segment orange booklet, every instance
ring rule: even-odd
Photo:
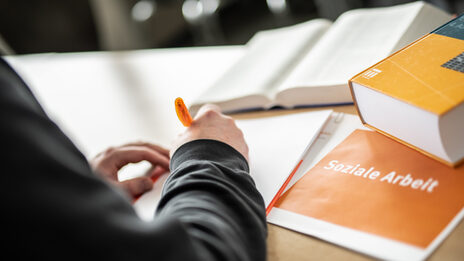
[[[315,229],[322,230],[325,225],[329,225],[327,239],[323,232],[316,231],[314,235],[335,243],[381,258],[392,259],[421,259],[426,257],[452,229],[463,216],[464,196],[464,166],[457,168],[451,168],[387,137],[372,131],[356,130],[326,156],[281,197],[276,206],[280,212],[291,212],[292,218],[303,218],[293,223],[304,222],[305,218],[310,222],[316,220],[321,223]],[[307,230],[290,227],[292,229],[312,235],[311,229]],[[344,236],[354,242],[361,237],[360,242],[343,243]],[[377,238],[380,245],[374,246],[372,244]],[[372,246],[369,250],[363,248],[363,239],[365,246]],[[335,232],[338,228],[341,232],[339,238]],[[349,235],[359,233],[360,237]]]

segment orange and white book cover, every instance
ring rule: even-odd
[[[352,78],[353,81],[434,114],[441,115],[456,107],[464,102],[464,14],[458,18],[419,39],[413,43]]]
[[[451,168],[387,137],[373,131],[356,130],[329,153],[281,197],[271,215],[271,219],[281,219],[280,224],[300,232],[306,233],[326,240],[382,259],[409,260],[421,260],[431,253],[462,218],[464,202],[464,166],[457,168]]]
[[[451,166],[457,166],[464,161],[464,120],[464,14],[435,30],[353,77],[349,82],[355,104],[362,122],[366,125],[433,158]]]

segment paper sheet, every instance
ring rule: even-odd
[[[238,127],[242,129],[249,147],[250,169],[250,173],[254,180],[258,189],[263,197],[267,207],[274,196],[302,157],[307,147],[311,145],[328,119],[333,110],[322,110],[324,111],[309,112],[273,117],[259,119],[243,120],[237,121]]]
[[[242,130],[249,147],[250,169],[250,173],[254,180],[258,189],[263,196],[266,206],[267,206],[298,162],[302,157],[305,150],[316,138],[322,128],[331,115],[332,110],[321,110],[323,111],[296,113],[288,115],[256,119],[242,120],[235,121]],[[153,191],[145,194],[133,204],[138,214],[145,220],[151,220],[158,201],[165,178],[156,182]]]

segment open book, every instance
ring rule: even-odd
[[[194,101],[190,109],[194,114],[203,103],[214,103],[220,106],[224,112],[233,112],[257,109],[266,109],[277,106],[288,108],[303,106],[326,105],[353,103],[347,82],[354,75],[451,19],[451,15],[422,1],[391,7],[353,10],[342,14],[334,23],[324,19],[316,19],[289,27],[259,32],[247,43],[245,54],[220,78]]]

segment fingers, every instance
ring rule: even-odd
[[[148,177],[141,177],[119,182],[117,185],[121,187],[133,197],[136,197],[146,192],[150,191],[153,187],[153,181]]]
[[[153,187],[153,181],[162,174],[168,172],[169,168],[169,151],[157,145],[144,142],[134,142],[117,147],[108,149],[102,153],[98,154],[95,158],[90,161],[93,169],[109,182],[120,187],[129,193],[132,197],[136,197],[152,189]],[[148,175],[120,182],[118,179],[118,171],[124,166],[130,163],[137,163],[142,161],[147,161],[151,163],[153,167],[147,173]]]
[[[145,146],[125,146],[114,150],[110,153],[109,157],[110,159],[118,170],[124,166],[130,163],[137,163],[145,160],[149,162],[154,166],[158,165],[165,169],[169,169],[169,157],[157,151]]]
[[[118,147],[108,149],[102,153],[98,154],[95,158],[90,161],[90,163],[95,171],[101,174],[106,178],[117,181],[118,179],[117,174],[121,168],[129,163],[135,163],[146,160],[151,163],[153,167],[159,166],[165,170],[169,170],[169,151],[159,146],[148,143],[139,142],[128,144]]]

